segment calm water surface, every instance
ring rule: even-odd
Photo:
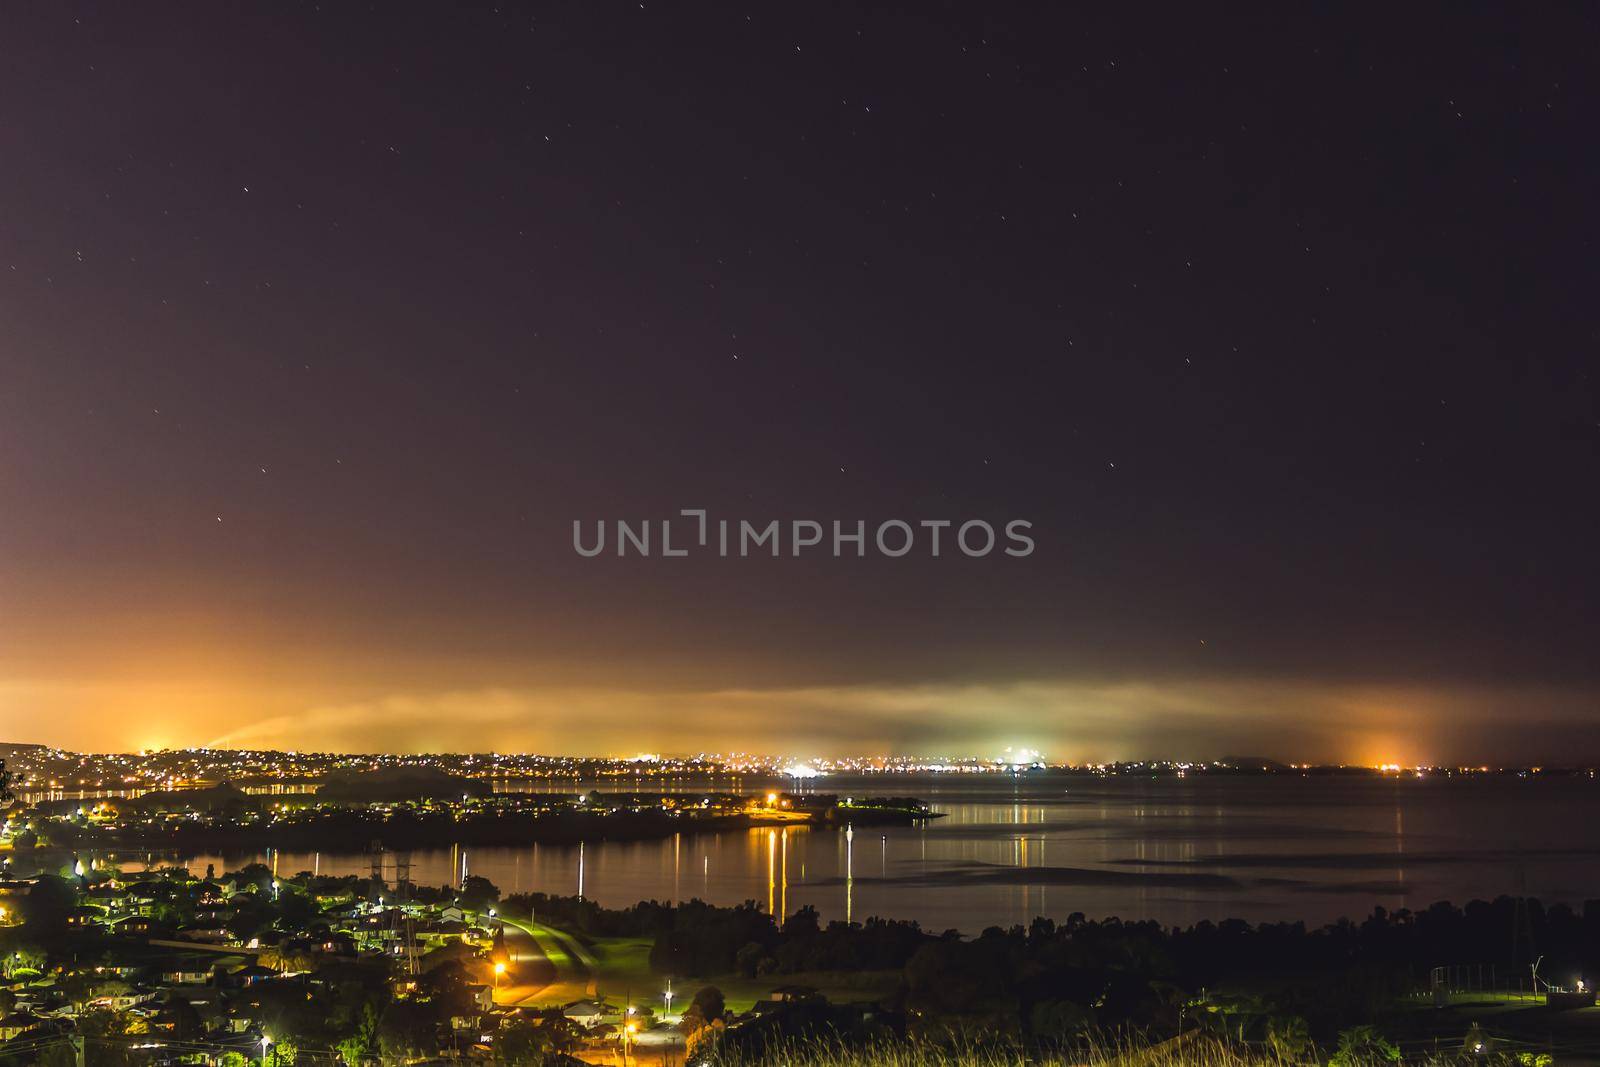
[[[608,906],[697,897],[725,905],[751,899],[778,916],[810,903],[827,919],[913,918],[934,930],[1026,923],[1035,915],[1146,918],[1185,924],[1204,918],[1303,919],[1313,923],[1367,915],[1376,904],[1392,909],[1518,892],[1576,903],[1600,895],[1600,783],[1589,779],[1502,780],[1269,778],[1085,779],[1053,777],[880,776],[812,780],[806,791],[922,797],[946,817],[916,828],[750,830],[635,843],[430,850],[410,853],[412,881],[442,886],[467,873],[488,877],[505,893],[532,891],[588,897]],[[189,866],[235,867],[250,859],[272,863],[279,872],[367,873],[370,856],[326,853],[186,857]],[[758,793],[790,783],[747,779],[715,783],[719,790]],[[549,791],[626,790],[630,783],[527,785]],[[638,783],[640,791],[704,791],[706,782]]]

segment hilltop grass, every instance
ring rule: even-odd
[[[1295,1063],[1265,1053],[1247,1050],[1192,1034],[1153,1044],[1137,1039],[1102,1039],[1061,1052],[1041,1054],[1011,1047],[984,1045],[952,1046],[909,1041],[898,1041],[853,1047],[830,1041],[798,1041],[769,1047],[757,1054],[744,1055],[725,1047],[717,1049],[707,1060],[717,1067],[1298,1067]]]

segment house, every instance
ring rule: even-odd
[[[261,980],[277,977],[279,972],[267,967],[256,964],[252,964],[231,972],[230,979],[249,985]]]
[[[197,961],[177,964],[174,968],[162,972],[161,981],[169,985],[203,985],[210,981],[212,973],[210,967]]]
[[[130,991],[130,992],[98,997],[89,1002],[91,1007],[105,1009],[115,1012],[122,1012],[154,1000],[156,995],[154,992],[142,993]]]
[[[452,1031],[459,1032],[469,1031],[475,1034],[481,1034],[485,1028],[483,1016],[475,1012],[464,1015],[451,1015],[450,1024]]]
[[[781,1003],[794,1003],[814,1000],[819,996],[818,991],[813,987],[802,985],[787,985],[776,987],[771,990],[771,999]]]
[[[590,1029],[602,1023],[604,1016],[616,1013],[604,1004],[593,1000],[580,1000],[562,1009],[563,1016],[577,1025],[586,1029]]]
[[[154,883],[148,882],[130,883],[126,888],[123,898],[125,904],[136,916],[148,916],[153,912],[157,899]]]
[[[106,911],[97,906],[85,904],[76,907],[68,914],[67,925],[74,927],[86,927],[98,924],[106,919]]]
[[[114,882],[103,882],[90,886],[83,894],[84,898],[91,902],[97,903],[108,910],[118,910],[125,904],[124,890]]]
[[[226,1032],[236,1034],[243,1033],[254,1029],[260,1009],[258,1004],[243,1002],[235,1002],[224,1005],[224,1028]]]
[[[757,1001],[752,1008],[753,1014],[760,1015],[792,1005],[816,1002],[822,999],[817,990],[812,987],[800,985],[785,985],[772,989],[768,998]]]
[[[10,1041],[27,1031],[46,1022],[44,1018],[35,1014],[30,1010],[24,1009],[10,1013],[0,1020],[0,1040]]]

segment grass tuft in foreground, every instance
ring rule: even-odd
[[[1154,1044],[1135,1037],[1101,1038],[1053,1051],[1028,1050],[1003,1044],[933,1044],[911,1041],[889,1041],[864,1045],[814,1039],[773,1044],[757,1051],[743,1051],[723,1042],[706,1049],[693,1060],[708,1067],[1288,1067],[1294,1064],[1264,1051],[1255,1051],[1196,1034]]]

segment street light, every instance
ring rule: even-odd
[[[663,994],[665,1003],[665,1015],[670,1017],[671,1003],[674,995],[669,978],[668,984]]]
[[[506,972],[507,968],[505,963],[501,961],[496,961],[493,966],[494,982],[494,989],[498,989],[501,976]]]
[[[262,1047],[261,1060],[264,1066],[267,1060],[268,1050],[272,1043],[270,1037],[263,1035],[260,1042]]]

